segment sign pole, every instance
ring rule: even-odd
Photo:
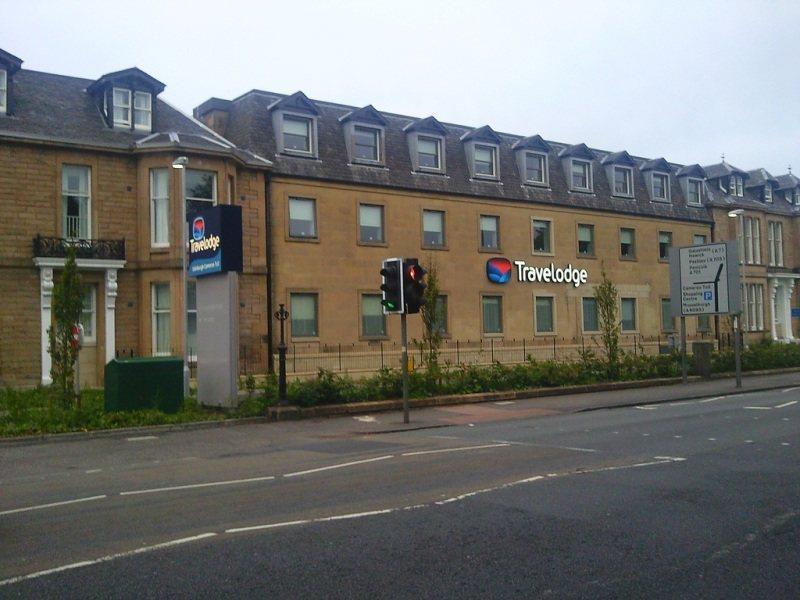
[[[285,322],[289,315],[284,304],[279,304],[279,310],[275,312],[274,316],[280,323],[280,341],[278,346],[279,356],[279,372],[278,389],[279,405],[284,406],[288,404],[287,399],[286,362],[286,358],[287,346],[285,342]]]
[[[401,334],[402,356],[401,355],[402,383],[403,411],[403,421],[406,425],[410,422],[409,415],[409,383],[408,362],[407,339],[407,316],[404,311],[401,315]]]
[[[742,388],[741,358],[741,319],[739,315],[734,315],[734,344],[735,362],[736,384],[736,388]]]
[[[682,381],[685,385],[688,381],[687,347],[686,334],[686,317],[682,315],[680,320],[681,332],[681,359],[682,377]]]

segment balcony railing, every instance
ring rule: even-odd
[[[125,260],[125,240],[78,239],[47,237],[37,235],[33,240],[33,251],[35,257],[65,258],[69,248],[74,248],[76,258],[115,260]]]

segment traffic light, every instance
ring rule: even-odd
[[[380,287],[382,294],[382,298],[381,302],[384,314],[402,314],[404,310],[403,266],[403,261],[400,257],[382,260],[380,274],[383,280]]]
[[[419,263],[417,258],[404,260],[403,267],[403,278],[404,296],[406,308],[406,312],[409,314],[419,313],[421,307],[426,304],[424,293],[426,286],[424,282],[424,278],[427,272]]]

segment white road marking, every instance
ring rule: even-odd
[[[791,401],[778,405],[777,405],[773,408],[784,408],[798,403],[797,399],[793,401]]]
[[[716,441],[716,438],[715,438],[711,437],[713,438],[708,438],[708,441]]]
[[[664,460],[678,462],[682,462],[686,460],[687,459],[682,457],[662,456],[655,456],[654,458],[658,460]]]
[[[372,416],[367,415],[365,416],[354,416],[353,419],[362,422],[368,423],[377,422],[376,418]]]
[[[796,390],[800,390],[800,387],[793,387],[791,388],[783,389],[781,393],[786,393],[791,392]]]
[[[745,443],[750,444],[754,443],[753,440],[747,439],[749,440],[745,440]]]
[[[269,529],[285,527],[310,523],[312,520],[294,520],[296,521],[291,521],[260,525],[246,527],[234,528],[225,530],[225,533],[236,533],[250,531]]]
[[[323,522],[340,520],[353,519],[390,513],[401,509],[395,508],[389,508],[391,509],[386,509],[362,512],[360,513],[353,513],[333,516],[314,519],[314,522]]]
[[[148,435],[146,436],[142,436],[132,437],[126,438],[126,441],[132,442],[158,439],[158,436]]]
[[[642,435],[643,437],[647,437],[651,434],[647,433],[643,433]]]
[[[99,469],[90,469],[85,471],[85,474],[91,474],[100,472],[103,470],[98,468]]]
[[[517,403],[514,401],[497,401],[499,402],[494,402],[494,404],[500,406],[511,405]]]
[[[403,453],[402,456],[414,456],[431,454],[453,452],[473,450],[502,447],[507,447],[512,444],[507,443],[497,443],[493,444],[489,444],[483,445],[440,449],[432,450],[418,451]]]
[[[394,455],[386,455],[379,457],[368,459],[343,463],[312,469],[290,473],[282,475],[286,478],[304,475],[319,472],[347,467],[362,464],[394,458]]]
[[[109,555],[98,558],[65,565],[51,569],[40,571],[25,575],[14,577],[0,581],[0,586],[3,586],[52,574],[119,559],[149,552],[216,536],[218,534],[209,532],[194,536],[170,541],[150,546],[141,547],[134,550]]]
[[[655,406],[652,406],[647,405],[643,406],[635,406],[636,409],[643,410],[655,410],[659,407]]]
[[[8,510],[0,512],[0,516],[5,515],[31,511],[66,505],[93,501],[107,498],[107,495],[100,495],[64,501],[56,502]]]
[[[120,497],[121,496],[147,494],[179,490],[230,485],[263,481],[274,480],[276,476],[263,476],[258,477],[243,479],[221,481],[165,487],[119,492]]]
[[[716,396],[718,397],[707,398],[709,399],[700,400],[699,403],[707,403],[719,400],[725,398],[725,396]]]
[[[440,439],[462,439],[456,436],[438,435],[437,435],[432,435],[428,437]]]
[[[406,507],[385,509],[324,517],[267,524],[229,529],[225,530],[225,533],[237,533],[286,527],[315,523],[360,518],[384,514],[387,514],[401,510],[411,510],[428,506],[426,505],[415,505]]]
[[[789,443],[784,442],[780,444],[783,446],[788,446],[791,444]]]
[[[773,407],[765,406],[745,406],[744,409],[751,410],[771,410],[772,408]]]
[[[674,435],[673,437],[677,439],[680,439],[684,436],[680,435]]]

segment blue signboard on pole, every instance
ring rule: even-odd
[[[219,205],[188,215],[190,237],[189,242],[189,259],[188,274],[193,277],[200,277],[220,273],[242,271],[242,208],[234,205]]]
[[[800,308],[791,308],[791,317],[794,318],[800,318]]]

